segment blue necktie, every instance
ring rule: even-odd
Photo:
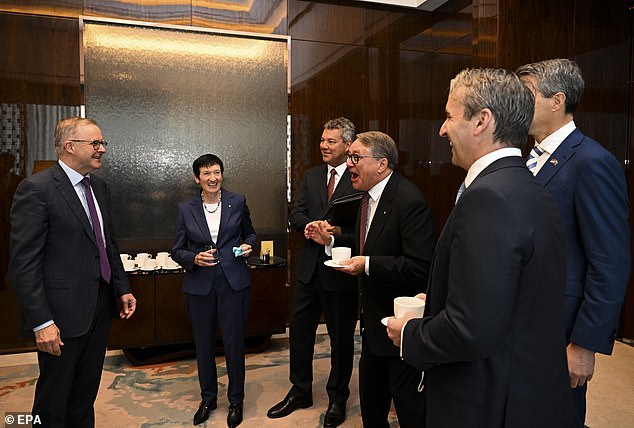
[[[455,201],[455,203],[456,205],[458,201],[462,194],[466,189],[465,181],[463,181],[457,193]]]
[[[109,284],[111,277],[111,270],[106,251],[100,224],[90,185],[90,181],[88,177],[84,177],[81,182],[84,187],[86,197],[89,209],[89,211],[97,244],[99,253],[101,275],[105,282]]]

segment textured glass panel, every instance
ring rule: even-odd
[[[97,120],[109,145],[103,168],[99,173],[111,183],[116,210],[115,225],[119,238],[150,245],[147,240],[172,241],[177,203],[201,191],[194,182],[191,166],[194,159],[204,153],[214,153],[223,160],[225,167],[223,187],[246,195],[255,227],[260,239],[276,239],[276,254],[285,253],[286,197],[287,40],[268,40],[171,29],[87,22],[83,37],[84,48],[86,116]]]

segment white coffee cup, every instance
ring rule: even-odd
[[[152,258],[152,255],[148,253],[137,253],[135,260],[136,260],[138,265],[142,267],[145,263],[145,261]]]
[[[414,318],[422,318],[424,313],[425,301],[421,299],[414,297],[404,296],[402,297],[396,297],[394,300],[394,316],[397,318],[402,318],[405,314],[410,313],[414,315]]]
[[[156,262],[158,266],[164,266],[168,263],[167,262],[169,256],[169,253],[167,252],[158,252],[156,256]]]
[[[132,256],[129,254],[121,253],[120,256],[122,262],[125,263],[126,260],[132,260]]]
[[[335,263],[340,264],[342,260],[346,260],[351,258],[351,248],[349,247],[334,247],[331,251],[332,257],[332,261]]]
[[[147,259],[146,259],[142,267],[147,270],[156,269],[157,265],[157,263],[155,259],[149,258]]]
[[[126,259],[122,261],[125,272],[126,271],[130,271],[134,270],[135,266],[135,260],[130,259]]]

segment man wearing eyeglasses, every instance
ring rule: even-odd
[[[90,173],[101,167],[107,144],[94,120],[77,117],[62,119],[56,126],[54,139],[58,162],[51,168],[23,180],[16,190],[11,211],[10,276],[21,310],[23,335],[35,338],[40,374],[37,382],[32,412],[48,427],[95,427],[95,421],[93,405],[98,391],[111,320],[117,311],[115,300],[120,304],[119,317],[129,319],[135,311],[136,303],[123,268],[113,233],[108,188],[105,182]]]
[[[346,153],[347,165],[354,189],[364,192],[357,225],[354,235],[337,234],[331,236],[327,222],[314,222],[309,228],[309,236],[317,242],[327,246],[326,251],[335,246],[349,246],[355,248],[357,255],[346,261],[342,261],[340,271],[360,278],[362,317],[362,350],[359,365],[359,387],[362,418],[364,427],[389,427],[388,414],[393,400],[400,427],[419,427],[423,419],[420,384],[423,373],[401,360],[398,349],[388,338],[382,319],[393,315],[393,299],[399,296],[412,296],[425,291],[434,247],[434,236],[430,210],[424,197],[416,186],[395,171],[398,161],[398,150],[392,137],[380,132],[366,132],[358,135]]]

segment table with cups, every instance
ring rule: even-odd
[[[121,259],[134,295],[138,302],[136,312],[132,318],[124,321],[117,319],[113,320],[109,342],[109,348],[122,348],[133,364],[135,358],[141,364],[154,360],[150,358],[138,358],[139,353],[151,354],[153,359],[167,348],[192,346],[193,340],[190,321],[185,308],[182,284],[186,270],[172,260],[169,252],[159,252],[154,254],[147,252],[140,252],[135,254],[121,254]],[[285,333],[288,308],[288,288],[286,282],[286,264],[284,259],[277,257],[265,263],[251,256],[247,261],[252,278],[248,318],[245,330],[246,342],[269,338],[272,334]],[[164,355],[160,358],[173,358],[173,356]]]
[[[154,257],[151,253],[140,252],[142,253],[137,253],[135,257],[129,254],[124,253],[120,254],[121,259],[125,271],[129,273],[140,271],[143,272],[153,272],[159,270],[165,270],[170,271],[182,269],[180,265],[171,258],[171,254],[167,252],[158,252]]]

